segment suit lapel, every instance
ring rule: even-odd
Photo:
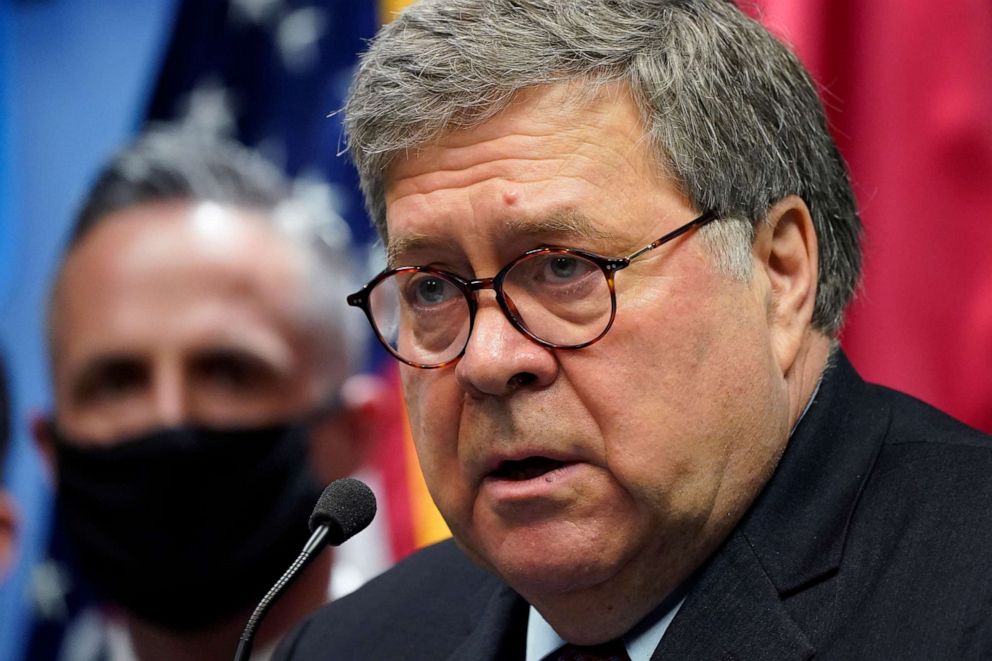
[[[841,565],[848,524],[879,451],[889,423],[889,410],[877,403],[842,352],[835,352],[814,402],[791,437],[776,472],[733,534],[698,573],[689,589],[689,595],[657,649],[652,661],[675,659],[773,659],[782,661],[809,658],[816,652],[808,636],[819,623],[793,620],[789,603],[815,586],[831,591],[829,581]]]
[[[485,604],[475,620],[473,628],[461,645],[448,657],[448,661],[505,661],[524,658],[528,605],[520,596],[501,582],[486,601],[486,595],[480,595],[480,599]]]
[[[890,410],[881,404],[840,351],[833,356],[813,404],[794,432],[773,477],[757,499],[739,527],[768,577],[782,596],[794,595],[834,574],[842,563],[849,523],[879,453],[890,422]]]
[[[797,661],[812,658],[814,649],[802,631],[792,620],[782,605],[777,591],[767,578],[752,550],[741,534],[735,532],[708,564],[701,570],[690,589],[690,593],[652,657],[652,661],[687,659],[697,661],[744,659],[774,659],[778,661]]]

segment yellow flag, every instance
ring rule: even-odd
[[[383,24],[387,23],[400,11],[409,4],[413,0],[380,0],[379,4],[380,10],[380,23]]]

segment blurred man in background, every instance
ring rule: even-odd
[[[0,353],[0,583],[12,563],[16,530],[16,514],[11,497],[5,489],[4,478],[4,469],[11,436],[10,413],[11,405],[9,399],[5,361]]]
[[[59,515],[80,571],[106,603],[94,638],[91,625],[66,635],[67,658],[203,660],[230,658],[250,610],[293,559],[308,536],[307,519],[322,485],[357,470],[370,442],[370,424],[380,390],[373,378],[353,376],[363,357],[361,328],[349,327],[341,309],[352,280],[339,229],[319,222],[292,199],[285,181],[270,165],[238,146],[158,128],[116,157],[98,178],[78,217],[49,301],[49,336],[55,405],[52,417],[37,421],[34,433],[55,474]],[[257,637],[260,656],[298,619],[347,587],[331,577],[332,557],[326,552],[276,605]]]

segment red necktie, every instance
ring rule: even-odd
[[[622,640],[616,639],[602,644],[591,646],[580,646],[567,644],[556,651],[552,659],[556,661],[630,661]]]

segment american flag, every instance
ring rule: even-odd
[[[146,116],[148,121],[179,121],[194,129],[231,137],[256,149],[297,181],[298,191],[327,216],[341,218],[356,250],[363,251],[375,240],[358,187],[357,174],[345,155],[341,113],[357,58],[381,23],[406,4],[403,0],[363,1],[327,0],[184,0],[180,5],[170,41]],[[385,514],[388,518],[392,559],[399,559],[416,548],[448,534],[424,487],[397,395],[395,416],[371,463],[382,479]],[[381,368],[399,393],[395,369],[389,359]]]
[[[347,159],[339,155],[343,147],[340,110],[344,101],[358,53],[378,27],[379,8],[377,3],[333,0],[187,0],[180,5],[173,32],[147,113],[148,121],[176,120],[195,128],[232,137],[256,149],[291,176],[309,184],[311,195],[318,197],[346,222],[358,244],[367,244],[373,237],[357,187],[357,176]]]

